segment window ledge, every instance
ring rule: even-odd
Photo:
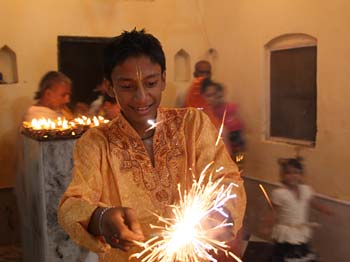
[[[314,141],[310,141],[302,140],[292,139],[281,137],[269,137],[264,141],[269,142],[273,142],[287,144],[292,145],[296,145],[308,147],[314,148],[315,147],[315,143]]]

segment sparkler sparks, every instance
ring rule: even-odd
[[[224,241],[218,240],[218,236],[223,232],[221,230],[230,231],[233,224],[225,220],[230,216],[225,211],[224,204],[231,199],[236,198],[236,194],[232,194],[233,187],[239,187],[233,183],[223,186],[223,177],[213,181],[211,173],[209,176],[208,181],[204,181],[207,177],[206,173],[213,164],[211,161],[202,171],[198,181],[193,178],[192,186],[188,192],[182,192],[179,184],[178,189],[180,197],[180,204],[171,206],[173,218],[166,218],[156,214],[161,225],[151,225],[152,229],[157,229],[159,233],[144,243],[137,243],[144,248],[142,252],[132,255],[144,262],[153,262],[157,261],[168,262],[180,261],[181,262],[217,261],[212,254],[217,254],[219,250],[239,261],[242,261],[231,252],[227,251],[228,247]],[[220,221],[214,222],[213,216],[221,216]],[[222,170],[222,167],[216,170]]]
[[[224,206],[227,202],[237,197],[233,192],[233,188],[239,186],[234,183],[223,183],[226,175],[218,174],[213,180],[213,172],[219,173],[225,167],[214,168],[212,160],[203,170],[197,180],[192,172],[192,185],[188,192],[180,189],[182,188],[178,184],[178,191],[180,198],[179,204],[174,205],[170,205],[172,216],[167,218],[154,213],[158,220],[157,225],[151,225],[151,228],[155,230],[155,234],[145,242],[135,242],[144,250],[131,256],[143,262],[195,262],[206,261],[217,262],[215,255],[221,251],[228,257],[233,257],[237,262],[242,262],[229,248],[225,241],[231,240],[232,236],[233,226],[232,219]],[[221,125],[215,146],[219,144],[224,127],[224,122],[226,115],[226,109],[225,109]],[[148,120],[149,127],[146,132],[155,128],[160,123],[153,120]]]
[[[144,131],[147,132],[151,130],[156,128],[156,126],[160,124],[162,121],[156,122],[153,120],[150,119],[146,122],[151,126]]]

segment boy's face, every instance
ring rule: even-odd
[[[121,64],[117,65],[113,70],[111,75],[113,90],[122,112],[126,118],[139,134],[141,134],[149,127],[148,120],[153,120],[156,118],[157,110],[160,104],[162,93],[165,88],[165,72],[162,73],[160,65],[152,62],[149,57],[143,56],[138,57],[130,57]]]

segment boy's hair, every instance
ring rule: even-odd
[[[288,168],[291,167],[292,167],[301,171],[302,173],[303,171],[303,166],[301,162],[303,160],[300,158],[290,158],[288,159],[279,159],[278,162],[280,166],[282,174],[288,173],[289,172]]]
[[[164,53],[161,44],[157,38],[150,34],[145,33],[144,29],[138,31],[134,28],[131,32],[125,31],[120,35],[111,39],[111,40],[107,45],[104,50],[104,74],[107,80],[111,81],[111,75],[112,71],[116,66],[121,64],[130,57],[136,57],[145,56],[149,57],[152,62],[160,65],[162,73],[166,70],[166,62]]]
[[[216,91],[221,91],[219,92],[223,91],[224,88],[223,87],[221,84],[213,81],[209,78],[204,78],[206,79],[203,79],[200,90],[201,94],[204,94],[208,88],[210,86],[214,86],[216,89]]]
[[[60,72],[54,71],[49,71],[44,75],[40,81],[38,91],[37,90],[34,96],[34,99],[37,100],[41,98],[46,90],[52,87],[54,84],[64,82],[68,84],[68,85],[72,85],[70,78],[69,78],[64,74]]]

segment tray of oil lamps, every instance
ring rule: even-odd
[[[39,141],[59,140],[70,139],[79,138],[85,131],[89,129],[89,126],[78,126],[78,127],[67,129],[42,129],[36,130],[38,129],[28,128],[22,127],[21,132],[22,134],[26,135],[26,136]]]
[[[74,139],[78,138],[86,131],[91,127],[98,126],[105,123],[110,122],[99,116],[92,119],[85,117],[81,118],[77,118],[73,120],[69,121],[60,118],[52,120],[50,119],[34,119],[30,122],[25,121],[22,123],[21,132],[24,135],[38,141],[64,140],[67,139]]]

